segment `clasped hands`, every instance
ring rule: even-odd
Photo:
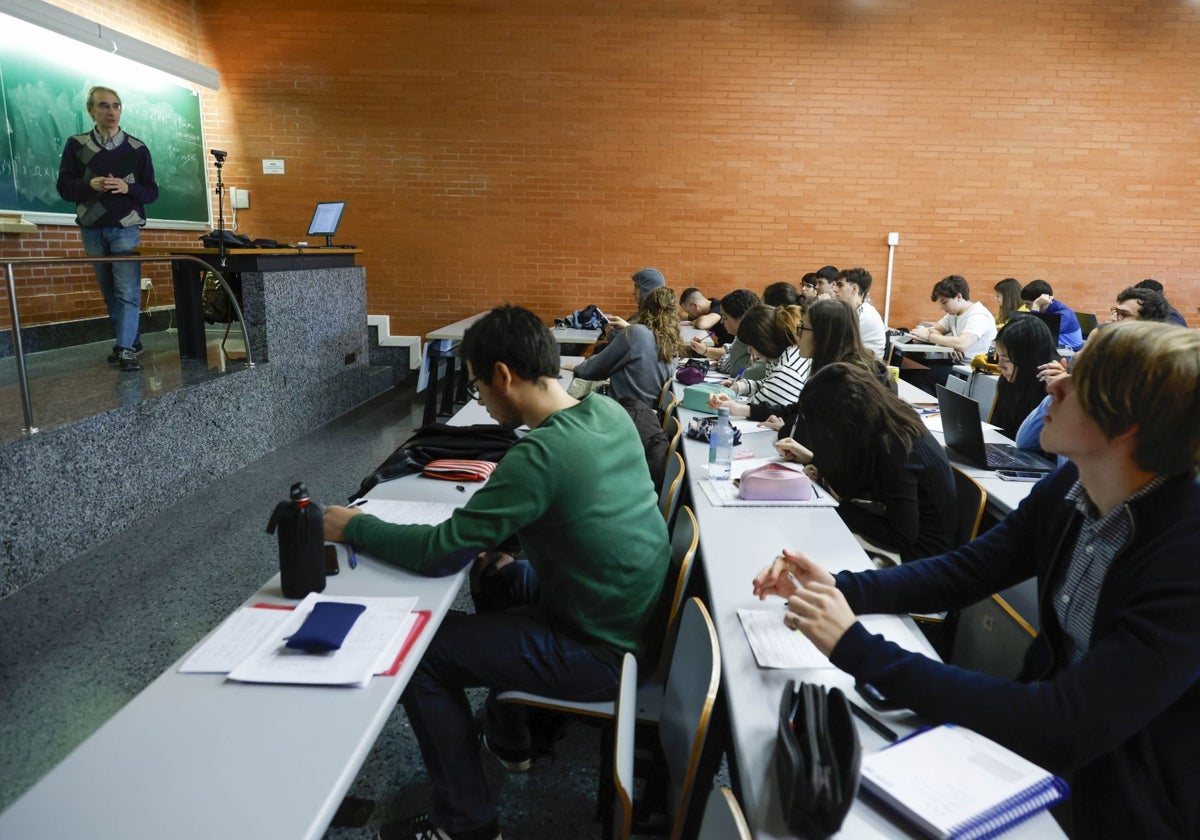
[[[773,562],[758,573],[753,582],[753,592],[761,601],[774,594],[787,600],[787,610],[783,619],[788,628],[801,631],[825,656],[829,656],[844,634],[857,620],[830,573],[803,554],[783,549]]]
[[[128,193],[129,185],[124,179],[113,176],[110,174],[106,176],[98,176],[90,179],[89,183],[92,189],[97,192],[116,193],[123,194]]]

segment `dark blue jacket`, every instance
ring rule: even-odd
[[[1071,667],[1065,654],[1065,635],[1048,600],[1067,564],[1082,517],[1063,496],[1077,478],[1076,466],[1068,464],[1040,482],[1012,515],[969,545],[943,555],[878,572],[838,574],[837,584],[857,614],[923,612],[964,607],[1036,574],[1038,584],[1041,631],[1029,648],[1020,680],[1011,682],[946,665],[905,651],[855,625],[841,638],[831,657],[834,664],[932,721],[949,721],[974,729],[1069,779],[1076,838],[1200,838],[1200,598],[1200,485],[1182,475],[1131,505],[1134,527],[1130,545],[1114,559],[1099,596],[1088,654]]]

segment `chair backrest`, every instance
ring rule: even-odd
[[[980,420],[988,421],[994,409],[998,386],[999,377],[979,371],[973,371],[968,381],[966,395],[976,400],[979,405]]]
[[[1017,677],[1023,665],[1025,654],[1037,631],[997,593],[960,611],[949,661],[953,665],[987,674],[1000,679],[1011,680]]]
[[[714,787],[709,795],[697,840],[752,840],[752,835],[743,813],[732,791],[725,787]]]
[[[955,546],[965,545],[973,540],[977,535],[987,500],[986,490],[970,476],[957,466],[952,464],[957,498],[957,513],[954,537]]]
[[[663,416],[667,413],[667,407],[673,395],[673,387],[674,378],[669,376],[664,383],[655,407],[659,414]]]
[[[962,377],[952,374],[947,379],[945,387],[959,394],[966,394],[968,387],[968,381]]]
[[[664,585],[671,588],[669,595],[671,599],[667,614],[662,648],[658,658],[658,674],[660,681],[665,682],[667,668],[671,660],[678,632],[678,622],[695,561],[698,545],[698,522],[690,506],[682,505],[671,531],[671,571]]]
[[[617,697],[614,707],[614,738],[613,771],[614,793],[613,821],[611,837],[621,840],[628,840],[632,832],[634,779],[635,734],[637,717],[638,671],[636,658],[630,653],[624,653]]]
[[[683,837],[701,755],[709,729],[720,681],[721,667],[720,652],[716,631],[709,613],[698,598],[691,598],[685,603],[680,618],[678,635],[667,678],[659,724],[659,736],[670,779],[671,827],[670,837],[674,840]]]
[[[679,444],[682,434],[682,426],[679,418],[675,413],[669,417],[664,430],[669,440],[669,451],[674,452],[679,450]]]
[[[678,399],[672,391],[670,398],[662,410],[661,421],[665,431],[668,419],[675,415],[676,408],[678,404]]]
[[[673,450],[668,453],[665,474],[659,500],[660,510],[666,522],[670,527],[681,496],[681,491],[686,469],[684,459],[678,450]]]

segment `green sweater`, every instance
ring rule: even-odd
[[[515,533],[539,580],[542,604],[554,623],[608,661],[616,663],[625,650],[642,654],[647,630],[669,566],[670,547],[665,523],[660,513],[639,436],[627,413],[613,399],[591,394],[574,407],[557,411],[510,449],[483,487],[446,521],[437,526],[389,524],[366,514],[349,519],[345,536],[355,546],[411,571],[444,574],[446,555],[457,555],[459,568],[481,550],[495,547]]]

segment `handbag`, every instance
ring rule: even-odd
[[[739,480],[739,497],[744,500],[771,501],[806,501],[811,499],[813,495],[811,479],[801,470],[781,463],[773,462],[744,472]]]
[[[691,418],[684,435],[689,439],[698,440],[709,444],[712,431],[718,421],[717,417]],[[733,446],[741,445],[742,435],[741,430],[731,423],[733,434]]]
[[[776,772],[785,819],[790,830],[810,838],[823,838],[836,834],[857,794],[860,772],[861,748],[845,695],[837,687],[827,690],[824,686],[788,680],[781,698],[778,736],[775,754]]]
[[[710,366],[708,359],[688,359],[681,364],[677,369],[675,375],[676,380],[686,385],[692,385],[703,382]]]

